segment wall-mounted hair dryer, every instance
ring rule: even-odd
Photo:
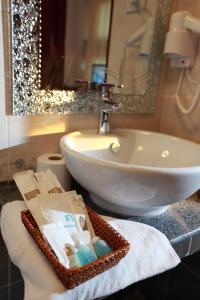
[[[196,53],[197,45],[197,38],[195,33],[200,33],[200,19],[194,18],[189,11],[180,11],[173,13],[170,22],[170,26],[169,31],[166,36],[164,51],[165,55],[170,58],[170,67],[185,68],[192,67],[194,63]]]
[[[194,18],[189,11],[180,11],[173,13],[170,22],[170,28],[167,34],[165,43],[164,54],[170,58],[170,67],[182,68],[180,75],[174,95],[177,105],[180,111],[184,114],[190,114],[194,110],[197,105],[199,101],[200,93],[200,81],[192,79],[189,73],[188,68],[193,66],[195,60],[196,54],[200,49],[200,42],[199,45],[199,49],[197,49],[197,42],[198,42],[196,33],[200,33],[200,19]],[[184,77],[187,81],[197,85],[195,92],[193,97],[191,97],[191,102],[190,106],[186,108],[182,103],[180,97],[180,92]]]

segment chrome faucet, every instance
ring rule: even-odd
[[[111,112],[115,112],[119,110],[120,106],[120,104],[114,102],[111,98],[111,91],[112,89],[115,85],[114,84],[104,83],[102,85],[101,83],[100,102],[100,119],[99,130],[99,134],[105,135],[110,133],[110,126]]]
[[[99,134],[104,135],[109,134],[110,132],[110,126],[111,112],[115,112],[120,110],[121,103],[117,103],[113,101],[111,96],[113,87],[121,88],[124,86],[122,85],[118,85],[107,83],[98,84],[94,82],[90,82],[85,80],[80,79],[76,79],[75,82],[78,86],[78,90],[82,92],[84,91],[86,92],[90,90],[98,91],[98,100],[100,97],[100,119],[99,130]]]

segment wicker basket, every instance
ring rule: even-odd
[[[87,210],[95,232],[95,234],[105,240],[111,248],[112,248],[113,252],[102,257],[91,263],[79,268],[73,269],[66,269],[59,261],[55,255],[50,249],[42,237],[41,233],[36,223],[29,210],[22,211],[21,215],[22,221],[28,231],[39,247],[45,255],[51,264],[55,272],[58,277],[67,288],[72,288],[80,284],[101,273],[114,266],[126,255],[128,251],[130,246],[128,242],[115,230],[105,221],[91,209],[87,206]]]

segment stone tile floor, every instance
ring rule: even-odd
[[[200,300],[200,252],[196,253],[183,259],[181,264],[174,269],[166,272],[133,285],[125,289],[106,298],[108,300],[173,300],[177,299],[188,300]],[[24,296],[24,286],[21,274],[17,267],[10,261],[8,253],[1,235],[0,236],[0,300],[23,300]],[[0,207],[6,203],[17,199],[21,199],[21,197],[15,186],[11,184],[4,186],[0,186]],[[82,300],[81,298],[76,300]]]
[[[11,262],[6,248],[0,232],[0,300],[19,300],[23,299],[24,293],[24,285],[22,277],[20,272],[18,268]],[[6,184],[8,185],[0,186],[0,208],[6,203],[17,199],[21,199],[21,195],[13,184]]]

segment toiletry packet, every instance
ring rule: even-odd
[[[39,228],[42,225],[51,223],[55,221],[56,222],[60,220],[59,218],[52,218],[50,213],[49,212],[49,211],[53,211],[52,215],[53,213],[53,215],[57,214],[54,211],[58,211],[59,216],[61,212],[65,212],[65,211],[68,207],[69,209],[68,200],[72,198],[77,193],[74,191],[69,191],[71,192],[67,192],[55,194],[41,194],[27,202],[27,205]]]
[[[34,173],[32,170],[31,170],[20,172],[16,174],[15,173],[13,177],[23,197],[25,201],[26,202],[40,194],[38,183],[34,175]]]
[[[40,209],[40,204],[39,199],[40,198],[36,197],[32,199],[27,202],[28,209],[29,209],[31,213],[39,228],[43,225],[47,224],[48,223],[44,217],[43,216]]]
[[[47,171],[35,173],[31,170],[23,171],[24,172],[15,173],[13,177],[25,201],[28,206],[28,201],[29,201],[34,198],[41,194],[56,193],[60,193],[64,192],[64,191],[57,178],[53,173],[52,171],[48,169]]]
[[[92,242],[92,239],[95,235],[94,231],[83,200],[81,196],[77,195],[75,191],[65,192],[59,182],[56,176],[49,169],[45,171],[35,173],[31,170],[18,173],[13,176],[16,183],[25,201],[44,237],[55,252],[59,259],[64,265],[69,267],[69,263],[66,253],[65,245],[69,243],[69,238],[74,233],[79,233],[89,231],[90,233],[90,241],[88,245],[91,250],[95,254]],[[67,241],[64,239],[58,240],[59,235],[60,237],[60,232],[67,234]],[[58,233],[58,228],[61,231]]]
[[[86,207],[81,195],[75,195],[70,202],[71,208],[71,210],[73,214],[79,231],[83,231],[87,230],[90,232],[92,239],[95,235],[94,230],[88,214]]]
[[[64,192],[64,190],[61,185],[56,176],[50,169],[48,169],[45,171],[35,173],[35,177],[38,183],[41,193],[41,194],[48,193],[60,193]]]
[[[58,193],[55,194],[43,195],[38,196],[39,205],[41,213],[48,224],[49,223],[53,222],[51,223],[59,222],[63,223],[66,228],[67,228],[69,233],[76,232],[78,231],[78,229],[72,212],[70,203],[73,198],[76,194],[75,190],[70,192]],[[48,196],[48,200],[47,202],[47,198]]]
[[[92,240],[95,235],[93,227],[88,215],[84,202],[81,196],[77,195],[75,191],[68,192],[57,194],[52,194],[48,195],[48,202],[46,199],[47,195],[40,195],[37,197],[39,201],[39,206],[43,217],[47,223],[55,222],[59,222],[63,223],[63,224],[70,234],[86,231],[90,232],[90,243],[88,243],[93,253],[95,253],[92,243]]]
[[[79,231],[89,230],[92,238],[95,236],[94,230],[90,220],[83,200],[81,196],[77,195],[75,191],[67,192],[61,193],[48,195],[48,202],[46,195],[39,195],[38,197],[40,204],[40,208],[41,212],[47,223],[54,222],[61,222],[68,228],[70,232]]]
[[[41,226],[41,230],[46,239],[55,253],[58,259],[64,266],[64,267],[69,268],[70,264],[65,247],[66,244],[71,246],[74,247],[74,243],[68,231],[62,223],[58,222],[59,223],[54,223],[48,224]]]

